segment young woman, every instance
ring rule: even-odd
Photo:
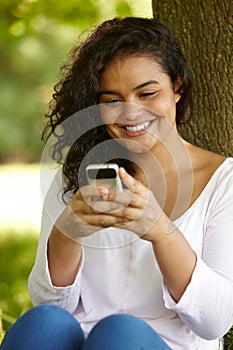
[[[53,158],[62,164],[62,182],[57,175],[47,196],[43,218],[41,236],[36,261],[29,279],[29,289],[32,301],[37,306],[21,317],[9,331],[2,345],[2,350],[21,349],[180,349],[216,350],[221,348],[221,339],[233,324],[233,257],[232,253],[233,237],[233,160],[197,147],[183,140],[177,130],[177,126],[184,121],[186,112],[191,103],[192,76],[185,59],[175,39],[168,30],[154,19],[134,18],[114,19],[105,22],[95,29],[73,52],[67,73],[56,87],[48,123],[44,132],[44,137],[54,137]],[[119,167],[119,176],[124,186],[121,192],[112,191],[108,185],[88,185],[85,176],[86,164],[107,162],[117,163]],[[58,198],[62,190],[64,202]],[[68,150],[63,161],[64,151],[68,146]]]

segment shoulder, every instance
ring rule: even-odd
[[[187,149],[189,153],[192,165],[193,171],[193,175],[203,179],[203,181],[204,181],[208,182],[209,180],[218,168],[224,163],[227,158],[225,155],[223,155],[203,149],[203,148],[198,147],[191,144],[187,144]]]
[[[195,146],[187,143],[187,148],[190,155],[192,165],[193,177],[193,201],[198,198],[200,194],[215,174],[216,175],[220,174],[222,178],[228,177],[227,173],[229,172],[229,176],[233,175],[233,158],[227,158],[226,156],[209,151]]]

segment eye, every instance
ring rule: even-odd
[[[103,101],[103,104],[110,107],[115,107],[120,106],[122,102],[118,99],[116,98],[111,99],[106,101]]]
[[[151,91],[149,92],[144,92],[140,94],[140,97],[145,98],[151,96],[152,96],[157,92],[155,91]]]

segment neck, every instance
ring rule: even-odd
[[[129,155],[131,160],[136,164],[141,167],[149,170],[155,166],[155,167],[159,164],[160,168],[165,172],[169,171],[170,168],[173,169],[175,165],[176,168],[182,167],[186,164],[190,164],[189,154],[187,150],[186,143],[182,139],[176,130],[173,129],[163,140],[158,140],[153,148],[149,151],[142,152],[140,153],[129,151]],[[137,172],[137,165],[135,169]]]
[[[159,203],[162,208],[167,208],[167,213],[171,213],[176,217],[187,208],[192,192],[193,185],[192,170],[192,166],[187,146],[178,133],[172,133],[166,140],[166,142],[158,141],[155,146],[150,152],[138,153],[130,152],[130,159],[135,163],[135,178],[141,182],[151,190],[154,194]]]

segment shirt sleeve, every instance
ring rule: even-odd
[[[61,198],[59,198],[58,193],[60,193],[59,186],[60,181],[56,178],[50,188],[45,201],[42,217],[41,231],[35,263],[29,276],[28,287],[31,300],[34,305],[44,304],[54,304],[64,308],[71,313],[76,309],[80,298],[81,282],[81,274],[84,262],[84,248],[82,250],[80,266],[76,277],[73,284],[65,287],[57,287],[53,285],[51,280],[48,266],[47,251],[47,243],[52,228],[56,220],[65,208],[65,204],[63,203]]]
[[[170,295],[166,285],[163,284],[163,297],[167,308],[176,311],[185,324],[200,337],[209,340],[220,338],[229,330],[233,323],[233,178],[232,165],[228,173],[221,176],[217,182],[209,203],[205,218],[204,228],[203,249],[201,256],[197,256],[197,262],[190,284],[177,304]]]

